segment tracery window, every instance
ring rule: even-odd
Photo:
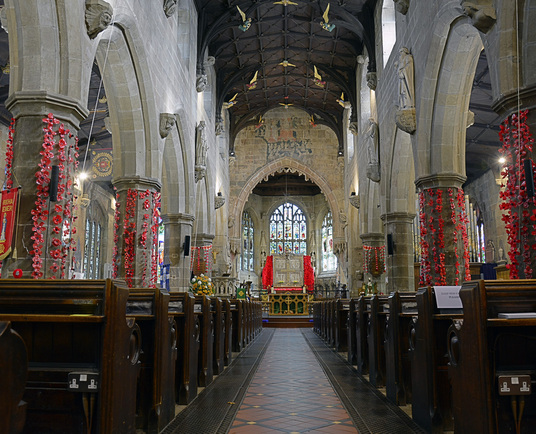
[[[270,217],[270,254],[282,254],[286,253],[303,254],[305,255],[307,250],[307,226],[306,217],[302,210],[297,205],[287,202],[277,207]]]
[[[253,271],[254,245],[254,228],[253,221],[251,217],[247,211],[244,211],[242,218],[242,256],[241,269],[244,271]]]
[[[85,279],[96,279],[100,278],[100,250],[102,234],[102,229],[100,223],[86,219],[85,236],[84,260],[83,264],[84,268]]]
[[[337,262],[336,257],[333,252],[333,224],[331,210],[326,215],[323,220],[321,232],[322,240],[322,271],[331,271],[336,269]]]

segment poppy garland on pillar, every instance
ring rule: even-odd
[[[212,250],[212,245],[206,245],[208,246],[191,247],[190,262],[190,271],[194,273],[194,275],[199,275],[203,273],[210,274],[212,270],[212,263],[210,259]]]
[[[501,217],[504,222],[510,249],[508,253],[510,263],[505,266],[509,269],[510,279],[519,279],[521,266],[525,278],[529,279],[533,278],[532,259],[533,253],[536,249],[536,198],[528,195],[527,188],[527,181],[524,166],[524,160],[529,161],[532,168],[532,176],[535,177],[535,165],[531,159],[534,141],[527,123],[528,109],[514,114],[505,119],[501,126],[499,136],[503,146],[499,151],[504,157],[506,162],[501,173],[503,181],[501,186],[500,197],[502,201],[499,206],[501,210],[505,211]]]
[[[460,285],[460,256],[458,248],[458,242],[461,236],[463,247],[462,259],[465,271],[463,280],[471,280],[469,264],[470,259],[467,229],[468,219],[465,207],[465,196],[462,188],[448,188],[447,191],[450,209],[450,213],[444,209],[443,197],[445,193],[444,189],[436,188],[430,188],[419,192],[419,216],[421,243],[420,286],[435,285],[444,286],[448,284],[445,257],[446,236],[449,236],[448,242],[452,241],[455,259],[454,278],[454,285]],[[446,223],[445,218],[450,214],[449,228],[453,228],[451,233],[446,233],[445,228]],[[435,266],[432,274],[432,261]]]
[[[363,245],[364,253],[364,259],[363,270],[365,273],[369,273],[375,276],[379,276],[386,271],[385,264],[385,246],[378,246],[376,247]]]
[[[76,217],[74,213],[73,176],[78,166],[78,139],[74,138],[74,143],[68,144],[66,139],[73,139],[74,135],[50,112],[43,120],[45,124],[44,130],[44,139],[40,153],[41,157],[38,170],[35,175],[37,185],[35,207],[31,212],[33,222],[32,249],[29,253],[33,256],[32,263],[33,270],[32,275],[35,279],[41,278],[45,275],[42,270],[45,236],[47,229],[51,227],[50,245],[47,247],[52,263],[49,267],[51,279],[59,278],[64,279],[68,255],[76,250],[75,241],[73,237],[76,231],[74,224]],[[57,201],[49,212],[51,173],[53,163],[57,163],[58,170]],[[70,266],[74,268],[74,261]]]
[[[156,289],[158,274],[157,276],[158,265],[157,261],[158,255],[157,249],[160,201],[160,192],[140,191],[129,188],[126,193],[125,212],[122,228],[120,224],[121,216],[121,209],[120,194],[116,192],[116,201],[114,219],[113,279],[117,278],[122,255],[126,283],[129,288],[133,287],[135,274],[141,271],[141,286],[148,286]],[[142,211],[141,232],[139,243],[143,253],[143,269],[135,270],[137,247],[136,243],[138,231],[137,222],[137,211],[141,207]],[[148,249],[150,249],[151,258],[150,262],[151,266],[149,282],[147,276]],[[120,252],[118,247],[121,235],[124,241],[124,249]]]

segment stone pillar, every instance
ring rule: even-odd
[[[114,270],[117,278],[124,279],[129,287],[146,287],[152,285],[151,278],[153,267],[158,259],[154,257],[152,228],[153,222],[153,211],[157,204],[155,198],[160,190],[161,185],[157,180],[146,178],[140,176],[116,178],[113,182],[116,192],[116,225],[114,237]]]
[[[3,274],[10,277],[13,270],[22,269],[24,277],[31,277],[32,272],[33,230],[32,210],[36,207],[37,194],[36,173],[40,170],[39,165],[42,157],[40,153],[43,149],[44,136],[43,129],[46,125],[43,121],[50,112],[74,137],[65,136],[66,145],[71,151],[74,146],[74,138],[78,133],[80,122],[88,116],[88,110],[80,102],[64,96],[41,91],[29,92],[16,92],[6,100],[6,108],[10,110],[16,120],[14,133],[13,186],[21,186],[20,195],[20,205],[12,254],[4,261]],[[42,258],[42,277],[62,277],[56,272],[51,272],[50,267],[52,259],[50,256],[51,248],[50,244],[55,237],[50,235],[55,225],[50,218],[43,221],[45,227],[42,233],[44,238]],[[73,191],[72,186],[63,193],[64,199],[58,203],[64,207],[66,197]],[[48,166],[59,165],[57,150]],[[74,169],[74,163],[63,162],[66,171]],[[50,205],[47,197],[45,208]],[[55,204],[51,202],[52,211]]]
[[[384,240],[384,233],[367,233],[359,235],[363,243],[363,248],[364,250],[368,247],[377,248],[383,247],[385,245]],[[376,288],[378,293],[385,293],[385,278],[384,280],[385,273],[373,274],[369,272],[364,272],[363,280],[366,285],[370,278],[373,284],[376,284]],[[364,251],[363,256],[365,259],[367,256]],[[364,271],[367,269],[364,267]]]
[[[412,225],[415,215],[404,212],[393,212],[381,216],[384,223],[384,231],[386,238],[390,236],[392,240],[393,253],[389,255],[389,243],[386,241],[386,260],[388,281],[387,284],[387,290],[389,293],[393,291],[414,291],[414,266],[413,231]]]
[[[179,292],[187,292],[189,289],[190,273],[190,251],[184,252],[184,245],[186,236],[191,236],[194,218],[193,215],[178,213],[180,214],[170,214],[162,216],[162,222],[164,226],[164,264],[170,264],[170,291]]]
[[[461,186],[465,180],[463,176],[456,174],[438,174],[419,178],[416,182],[419,193],[419,212],[421,243],[421,266],[419,285],[459,285],[466,280],[470,280],[468,243],[467,238],[467,214],[465,208],[465,197]]]

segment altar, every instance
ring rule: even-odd
[[[262,280],[263,288],[261,299],[265,311],[270,315],[309,315],[309,304],[313,297],[314,283],[314,271],[312,267],[310,256],[304,255],[288,254],[268,256],[262,272]]]
[[[314,271],[311,262],[311,257],[307,255],[284,254],[282,255],[271,255],[267,257],[265,265],[262,272],[262,287],[269,293],[292,292],[304,292],[312,295],[314,288]]]

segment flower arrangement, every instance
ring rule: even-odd
[[[201,274],[201,275],[193,277],[191,281],[191,292],[197,295],[212,295],[214,291],[214,287],[210,277]]]

